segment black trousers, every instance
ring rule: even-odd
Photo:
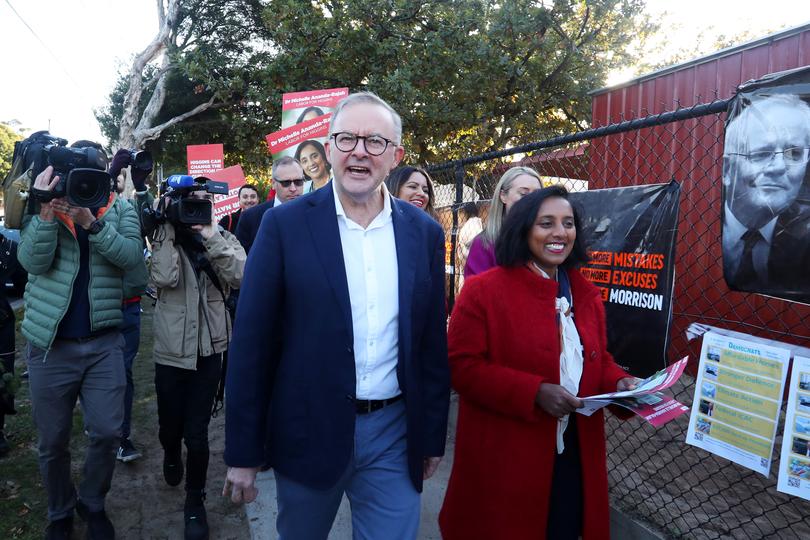
[[[565,447],[562,454],[555,454],[555,459],[547,525],[547,540],[576,540],[582,535],[583,510],[583,499],[582,476],[580,452],[576,421],[577,413],[571,413],[569,417],[569,422],[563,437]]]
[[[164,450],[168,455],[179,459],[181,452],[181,446],[184,441],[187,449],[186,474],[186,490],[201,490],[205,488],[209,457],[208,430],[212,408],[221,374],[222,354],[217,354],[210,356],[197,356],[197,370],[190,370],[158,364],[155,370],[155,383],[157,395],[159,423],[159,439]]]

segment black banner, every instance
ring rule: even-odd
[[[616,362],[635,376],[645,377],[667,366],[666,350],[668,343],[672,309],[672,294],[674,278],[674,260],[680,192],[680,185],[674,180],[670,183],[598,190],[571,194],[571,199],[580,208],[583,219],[581,228],[592,260],[582,268],[582,273],[601,289],[607,317],[608,347]]]
[[[726,123],[723,162],[722,240],[724,277],[730,289],[745,292],[752,292],[810,304],[810,187],[808,161],[810,153],[810,66],[786,72],[773,74],[742,84],[730,104]]]

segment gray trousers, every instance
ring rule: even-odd
[[[76,492],[71,475],[70,440],[73,410],[79,397],[89,440],[87,446],[79,496],[90,511],[98,511],[104,508],[104,499],[110,488],[115,465],[115,452],[119,444],[123,412],[126,377],[122,355],[123,339],[119,331],[115,330],[91,339],[83,340],[57,339],[48,353],[29,344],[27,358],[34,420],[39,436],[38,452],[40,469],[48,497],[48,519],[52,521],[72,515],[76,502]]]

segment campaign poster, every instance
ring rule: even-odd
[[[217,222],[223,217],[234,212],[239,209],[238,192],[239,188],[246,183],[244,172],[240,165],[236,165],[213,172],[204,174],[205,177],[213,180],[227,183],[229,192],[227,196],[223,195],[214,195],[214,209],[215,219]]]
[[[724,279],[731,290],[756,293],[810,304],[810,218],[810,184],[808,172],[808,156],[810,152],[810,66],[795,70],[774,74],[743,84],[730,103],[725,129],[723,164],[722,243]]]
[[[694,399],[686,438],[686,442],[741,465],[765,476],[769,475],[790,352],[788,348],[781,348],[707,332],[703,339]]]
[[[777,487],[778,491],[810,500],[810,358],[798,356],[794,358],[789,390],[788,402],[781,453],[780,466]]]
[[[348,96],[348,88],[332,88],[334,89],[316,90],[282,94],[282,119],[281,128],[283,129],[333,112],[340,100]]]
[[[313,185],[318,188],[326,184],[331,176],[331,166],[327,159],[324,144],[327,139],[331,117],[331,113],[306,121],[267,135],[266,140],[269,150],[274,160],[284,156],[294,157],[301,165],[308,180],[304,191],[309,192]]]
[[[580,271],[600,289],[606,312],[608,348],[618,364],[637,377],[646,377],[667,366],[666,350],[668,345],[672,308],[675,263],[674,259],[680,194],[680,185],[674,181],[669,183],[607,189],[571,193],[570,198],[581,208],[583,236],[588,239],[588,249],[591,260]]]
[[[188,174],[194,177],[214,172],[224,168],[224,149],[223,144],[206,144],[202,145],[187,145],[187,160]]]

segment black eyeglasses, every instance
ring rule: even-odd
[[[736,155],[744,157],[752,163],[759,165],[765,165],[770,163],[777,154],[781,154],[786,164],[793,165],[807,161],[808,155],[808,148],[802,147],[790,147],[780,151],[768,150],[757,151],[746,153],[727,153],[730,155]]]
[[[275,182],[278,182],[281,186],[285,188],[289,188],[292,182],[297,187],[302,187],[306,180],[302,178],[297,179],[285,180],[275,180]]]
[[[366,152],[374,156],[382,155],[389,145],[398,146],[395,142],[379,135],[359,136],[349,132],[338,132],[331,135],[330,138],[334,139],[337,149],[343,152],[350,152],[355,149],[359,140],[363,140]]]

